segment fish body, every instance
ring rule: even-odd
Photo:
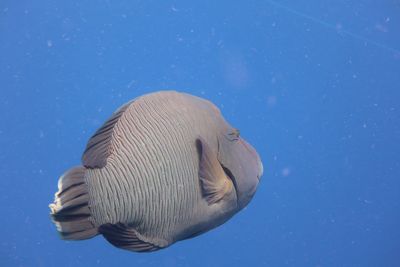
[[[141,252],[154,251],[210,230],[225,222],[246,205],[253,196],[262,173],[262,164],[256,150],[240,137],[238,131],[226,122],[217,107],[207,100],[187,94],[170,91],[161,91],[136,98],[118,109],[90,139],[82,158],[82,165],[69,170],[59,179],[59,190],[56,194],[54,203],[50,205],[52,217],[62,238],[73,240],[86,239],[101,234],[111,243],[120,248]]]

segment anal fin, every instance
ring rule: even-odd
[[[143,237],[133,228],[126,225],[122,223],[115,224],[105,224],[99,227],[99,231],[105,238],[109,242],[116,247],[132,251],[139,252],[150,252],[158,250],[164,247],[162,246],[158,246],[147,241],[145,241]]]

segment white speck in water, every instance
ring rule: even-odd
[[[131,88],[136,82],[136,80],[132,79],[134,80],[132,80],[128,83],[127,88]]]
[[[47,45],[48,47],[52,47],[53,45],[53,44],[52,40],[47,40]]]

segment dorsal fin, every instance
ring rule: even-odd
[[[199,176],[202,188],[203,195],[207,201],[210,205],[218,202],[224,198],[228,194],[232,191],[233,187],[233,183],[227,176],[218,160],[216,155],[205,141],[200,136],[196,141],[197,148],[199,152],[200,157],[199,164]]]
[[[109,242],[116,247],[132,251],[141,252],[150,252],[158,250],[165,246],[158,246],[149,242],[144,240],[143,236],[142,236],[133,228],[126,225],[122,223],[118,223],[116,224],[105,224],[99,227],[99,231],[105,238]]]
[[[112,115],[95,133],[88,142],[85,150],[82,157],[82,161],[84,166],[90,168],[101,168],[105,166],[107,159],[110,155],[111,151],[110,147],[115,126],[125,111],[134,100],[133,100],[121,106],[117,111],[115,111]]]

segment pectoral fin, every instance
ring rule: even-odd
[[[216,203],[220,201],[228,194],[232,191],[233,187],[232,181],[228,178],[223,169],[217,158],[217,156],[211,149],[207,143],[201,137],[196,140],[197,147],[199,154],[199,174],[200,182],[202,189],[203,196],[207,201],[210,205]]]

